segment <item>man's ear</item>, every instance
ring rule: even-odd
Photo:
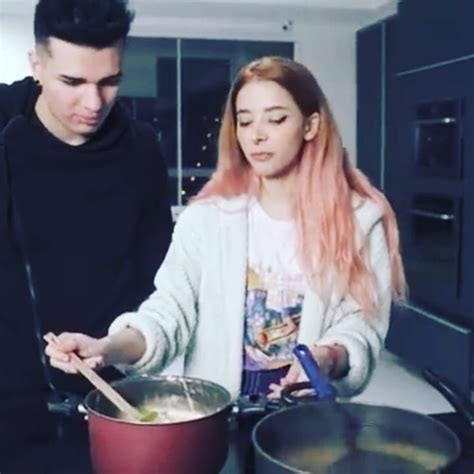
[[[43,66],[42,65],[42,60],[36,48],[31,50],[28,53],[28,58],[32,75],[35,80],[41,82],[42,70]]]
[[[310,117],[306,118],[305,128],[304,133],[304,138],[307,142],[311,140],[317,135],[319,127],[320,119],[320,115],[317,113],[313,113]]]

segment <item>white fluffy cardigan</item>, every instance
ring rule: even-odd
[[[134,327],[142,332],[146,341],[146,350],[141,359],[131,366],[118,366],[126,373],[159,373],[180,355],[184,353],[184,375],[210,380],[226,387],[235,399],[239,394],[243,356],[244,308],[246,281],[247,249],[247,223],[246,198],[239,197],[226,200],[222,199],[193,203],[186,208],[179,218],[168,253],[155,278],[156,290],[140,306],[136,313],[123,313],[111,325],[108,333],[114,333],[126,327]],[[365,200],[354,211],[368,248],[368,255],[376,276],[379,296],[379,310],[375,320],[369,323],[351,298],[339,298],[333,294],[326,306],[316,293],[306,287],[298,340],[306,344],[340,344],[345,346],[349,355],[350,370],[344,378],[333,383],[341,396],[350,396],[364,389],[373,370],[388,329],[391,298],[390,266],[382,222],[382,211],[372,202]]]

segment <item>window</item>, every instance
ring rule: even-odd
[[[121,88],[120,99],[133,117],[150,123],[156,132],[170,174],[170,200],[173,205],[184,205],[190,197],[198,192],[214,170],[217,152],[216,146],[221,117],[231,82],[241,67],[253,59],[266,55],[277,55],[294,58],[294,43],[221,40],[208,40],[149,38],[130,37],[124,56],[124,80]]]

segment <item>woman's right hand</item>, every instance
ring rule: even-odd
[[[58,335],[56,343],[48,343],[45,349],[45,353],[50,359],[50,365],[67,373],[77,373],[77,371],[70,362],[70,354],[75,353],[91,368],[97,370],[107,365],[107,355],[108,337],[98,339],[79,333],[65,333]]]
[[[70,354],[74,352],[89,366],[96,370],[108,365],[119,364],[132,364],[139,360],[145,352],[146,346],[146,342],[144,337],[140,331],[131,327],[127,327],[116,333],[98,339],[79,333],[63,333],[58,336],[58,344],[54,344],[48,343],[45,350],[46,355],[50,358],[51,365],[67,373],[77,373],[77,371],[70,362]]]

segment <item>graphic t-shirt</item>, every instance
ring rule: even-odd
[[[304,278],[296,259],[296,236],[294,222],[274,219],[267,215],[255,200],[249,207],[247,280],[245,318],[244,355],[244,369],[249,370],[269,370],[283,367],[292,363],[292,351],[296,343],[304,295]]]

